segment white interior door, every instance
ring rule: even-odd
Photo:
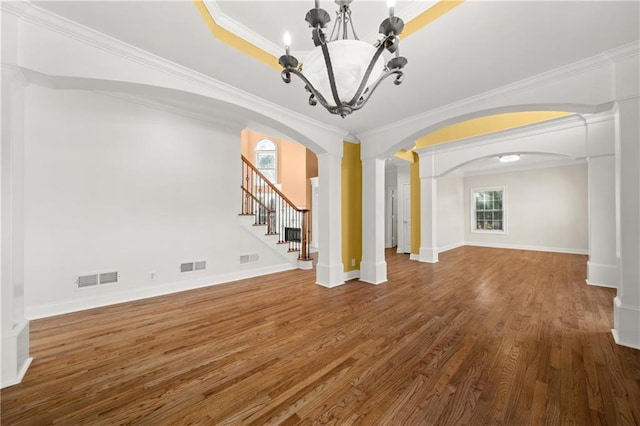
[[[397,203],[397,188],[386,188],[385,213],[385,247],[389,248],[397,246],[397,216],[398,212]]]
[[[406,253],[411,253],[411,184],[404,184],[403,191],[403,214],[402,221],[403,243],[403,251]]]

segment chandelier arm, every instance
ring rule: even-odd
[[[367,102],[381,82],[393,74],[396,74],[396,81],[394,82],[396,85],[401,84],[404,74],[401,69],[390,69],[377,79],[375,83],[367,90],[366,96],[363,96],[361,102],[357,104],[353,105],[352,109],[355,111],[361,109]]]
[[[353,23],[353,19],[351,19],[351,12],[349,8],[349,22],[351,26],[352,32],[355,40],[359,40],[359,39],[355,31],[354,25]]]
[[[299,77],[304,83],[309,91],[320,103],[326,109],[335,114],[336,112],[332,111],[332,108],[323,96],[299,70],[295,69],[287,69],[282,71],[281,75],[284,81],[286,82],[284,74],[289,73],[293,74]],[[290,76],[288,81],[291,81]]]
[[[362,80],[354,96],[348,104],[351,105],[355,105],[356,101],[360,98],[365,88],[372,70],[385,47],[385,43],[381,43],[378,47],[375,53],[370,62]]]
[[[330,56],[328,50],[327,44],[323,43],[321,46],[324,58],[333,97],[337,107],[342,106],[342,103],[338,95],[335,80],[333,69]]]
[[[334,33],[335,35],[336,28],[338,24],[339,18],[336,18],[336,22],[334,24],[330,35],[329,40],[332,41],[336,39],[337,39],[337,34],[334,39]]]

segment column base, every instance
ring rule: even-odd
[[[614,329],[611,330],[615,341],[618,345],[629,347],[640,350],[640,307],[623,304],[619,297],[614,297]]]
[[[438,258],[438,250],[434,249],[422,247],[420,249],[419,257],[419,261],[421,262],[432,263],[436,263],[439,261]]]
[[[345,283],[344,278],[344,268],[342,263],[335,264],[331,265],[318,263],[316,267],[316,284],[329,288],[335,287],[341,285]]]
[[[360,280],[372,284],[379,284],[383,283],[387,281],[387,265],[384,261],[382,262],[361,262],[360,267]]]
[[[586,283],[593,286],[596,286],[612,288],[617,288],[618,272],[617,265],[599,264],[588,261],[587,264],[587,276]]]
[[[3,388],[15,385],[21,382],[29,367],[33,358],[29,357],[29,321],[24,319],[14,326],[13,330],[6,335],[2,335],[2,367],[0,381],[0,387]]]

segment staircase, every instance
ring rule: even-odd
[[[252,164],[242,155],[242,181],[241,186],[242,196],[241,217],[246,218],[241,220],[245,226],[249,226],[254,234],[271,244],[300,269],[312,269],[312,261],[309,251],[309,234],[310,230],[309,217],[309,210],[298,208],[273,184]]]

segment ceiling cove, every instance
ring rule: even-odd
[[[193,0],[194,5],[215,38],[233,48],[281,72],[282,67],[278,64],[278,59],[283,52],[283,46],[267,39],[239,22],[223,12],[215,0]],[[396,7],[397,14],[406,17],[405,29],[400,37],[405,38],[425,27],[465,1],[463,0],[441,0],[433,2],[413,2],[407,5]],[[296,55],[304,56],[306,52],[296,52]]]

